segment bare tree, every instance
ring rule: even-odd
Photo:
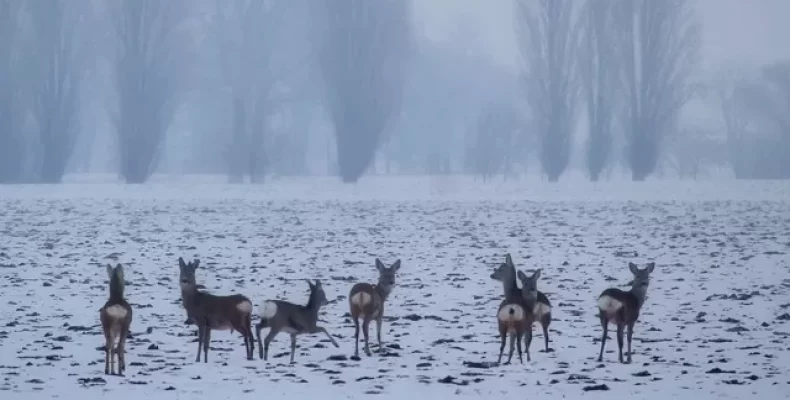
[[[113,0],[108,6],[117,35],[117,42],[119,53],[116,68],[118,103],[118,113],[114,116],[119,140],[120,162],[120,172],[127,183],[141,183],[146,181],[153,172],[161,156],[161,147],[180,100],[179,96],[184,90],[183,83],[189,71],[188,62],[192,49],[193,32],[189,30],[188,22],[196,20],[190,18],[190,0]]]
[[[232,116],[232,135],[227,153],[229,180],[233,182],[242,182],[248,173],[252,182],[262,182],[269,161],[265,144],[268,117],[279,102],[284,100],[284,77],[302,65],[293,57],[288,58],[283,53],[287,46],[282,46],[285,30],[293,18],[289,18],[288,12],[293,10],[296,3],[291,0],[262,1],[258,0],[216,0],[216,29],[221,67],[226,87],[230,91]]]
[[[382,136],[391,120],[400,110],[406,76],[406,64],[412,41],[410,28],[411,4],[409,0],[348,0],[339,2],[331,0],[317,0],[312,2],[319,43],[319,64],[325,87],[326,104],[334,124],[339,172],[344,182],[353,183],[361,177],[372,162]]]
[[[478,119],[477,127],[472,144],[467,150],[466,157],[466,163],[469,170],[481,175],[484,182],[489,180],[498,173],[502,173],[506,180],[508,175],[512,170],[512,164],[520,154],[516,145],[520,138],[518,134],[519,121],[517,113],[513,110],[500,105],[493,105],[483,112]]]
[[[613,140],[612,134],[613,116],[617,102],[619,78],[619,67],[617,57],[615,31],[613,27],[614,17],[614,7],[617,0],[587,0],[583,7],[580,20],[582,36],[579,49],[580,60],[578,70],[580,74],[583,97],[586,106],[588,129],[587,156],[587,171],[592,181],[598,181],[602,173],[610,160]]]
[[[700,37],[692,2],[685,0],[618,0],[616,25],[622,42],[618,44],[622,65],[625,103],[623,120],[628,141],[628,157],[634,181],[643,181],[656,169],[663,138],[674,129],[678,114],[694,93],[694,87],[688,82],[698,55]]]
[[[541,146],[540,157],[543,171],[551,182],[557,182],[569,164],[572,133],[575,121],[579,87],[575,74],[576,29],[574,0],[516,0],[517,16],[516,26],[519,42],[519,47],[524,63],[524,80],[527,97],[540,138]]]
[[[91,8],[90,0],[52,0],[45,2],[29,1],[29,13],[32,19],[33,33],[33,51],[37,64],[33,104],[32,111],[36,121],[39,134],[40,158],[37,167],[37,178],[44,183],[60,183],[74,149],[78,131],[78,118],[80,102],[80,90],[83,78],[90,69],[87,54],[90,38],[78,32],[79,27],[84,26]]]
[[[18,76],[20,57],[19,35],[20,31],[20,12],[24,2],[20,0],[0,0],[0,183],[9,183],[19,181],[22,177],[24,154],[24,141],[21,133],[22,119],[18,111],[20,107],[20,84],[16,77]]]
[[[764,67],[757,79],[741,81],[729,97],[725,97],[722,104],[726,107],[723,114],[728,128],[728,133],[733,153],[736,177],[756,179],[790,179],[790,157],[787,157],[787,150],[790,146],[790,63],[776,63]]]

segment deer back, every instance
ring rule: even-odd
[[[230,329],[235,325],[240,324],[252,311],[252,302],[246,297],[239,294],[219,296],[199,291],[187,297],[186,295],[185,304],[188,316],[192,318],[195,323],[199,325],[204,324],[213,329],[221,330],[224,329]]]
[[[382,310],[385,299],[377,289],[377,287],[368,283],[358,283],[351,287],[349,294],[349,303],[352,316],[365,315],[363,316],[376,317]]]

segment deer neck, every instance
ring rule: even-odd
[[[186,308],[188,304],[192,303],[193,299],[196,298],[199,293],[196,286],[190,286],[190,287],[181,289],[182,297],[182,303]]]
[[[114,275],[110,281],[109,292],[109,300],[112,302],[119,302],[123,300],[124,294],[124,285],[117,275]]]
[[[387,298],[388,297],[392,290],[392,286],[390,285],[382,284],[380,283],[375,286],[375,289],[378,294],[381,298],[383,303]]]
[[[306,305],[305,304],[305,309],[308,311],[311,316],[317,316],[321,307],[320,303],[317,297],[312,294],[311,295]]]
[[[646,299],[647,287],[641,286],[637,287],[635,286],[630,289],[630,291],[636,298],[638,303],[638,307],[641,308]]]
[[[537,303],[538,298],[537,294],[537,290],[531,295],[523,296],[524,300],[527,305],[532,306]]]

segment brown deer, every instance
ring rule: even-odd
[[[256,326],[256,332],[259,348],[259,357],[268,360],[268,351],[270,343],[280,331],[290,334],[291,344],[290,364],[294,363],[297,335],[303,334],[324,333],[335,347],[340,347],[325,328],[317,325],[320,307],[329,304],[319,279],[314,284],[307,280],[310,290],[308,302],[304,306],[281,300],[266,300],[259,307],[260,322]],[[266,327],[270,327],[270,331],[261,344],[261,330]]]
[[[523,363],[521,340],[525,333],[530,329],[533,319],[530,310],[523,298],[521,292],[517,287],[515,270],[512,266],[512,262],[508,253],[506,257],[506,262],[501,264],[490,276],[493,279],[502,282],[505,296],[498,308],[497,315],[498,327],[501,339],[499,356],[497,363],[501,363],[501,360],[508,337],[510,337],[510,346],[508,359],[506,363],[510,365],[514,351],[517,347],[520,362]],[[529,362],[531,359],[527,348],[527,356]]]
[[[382,351],[381,330],[385,304],[392,290],[395,283],[396,272],[400,269],[401,259],[396,260],[390,267],[386,267],[379,258],[375,258],[375,266],[379,273],[378,283],[374,285],[362,282],[353,285],[348,296],[349,300],[350,314],[355,326],[355,357],[359,356],[359,349],[360,317],[362,321],[362,328],[364,335],[366,356],[371,356],[369,345],[369,323],[375,319],[377,329],[378,351]]]
[[[123,375],[126,369],[125,358],[125,343],[133,316],[132,308],[124,297],[124,288],[125,284],[123,266],[118,263],[114,269],[109,263],[106,267],[109,280],[109,299],[100,310],[100,320],[105,340],[105,374],[115,375],[115,355],[118,360],[118,375]],[[117,348],[115,344],[117,339]]]
[[[187,313],[187,320],[193,322],[198,327],[198,349],[196,362],[200,361],[201,348],[203,352],[203,360],[207,363],[207,357],[210,345],[211,330],[227,330],[240,332],[244,338],[245,347],[248,361],[253,359],[254,341],[251,326],[252,302],[246,297],[240,294],[224,296],[219,296],[197,290],[195,273],[200,261],[196,259],[188,264],[179,256],[180,282],[183,306]]]
[[[522,296],[532,312],[534,322],[539,322],[542,328],[545,345],[545,352],[550,352],[549,343],[549,335],[548,331],[551,320],[551,304],[545,294],[541,292],[537,289],[537,282],[541,275],[541,269],[537,269],[529,278],[522,271],[518,271],[518,277],[522,284]],[[532,336],[531,327],[526,336],[526,348],[528,353],[531,344]]]
[[[617,338],[619,353],[619,362],[623,363],[623,337],[624,329],[627,329],[627,363],[631,363],[631,345],[634,325],[638,319],[645,300],[651,274],[656,266],[654,262],[647,263],[645,269],[639,269],[636,264],[629,262],[629,268],[633,275],[632,287],[628,292],[615,288],[605,289],[598,298],[597,303],[601,325],[603,329],[598,362],[602,362],[608,330],[608,326],[610,322],[615,324],[617,328]]]

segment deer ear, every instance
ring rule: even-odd
[[[315,287],[321,287],[322,285],[321,286],[321,281],[318,279],[316,279],[315,282]]]
[[[386,267],[383,263],[379,258],[376,258],[375,261],[375,267],[380,271],[384,270]]]
[[[401,265],[401,260],[399,259],[392,264],[390,268],[394,271],[398,271],[400,269]]]
[[[638,272],[638,266],[635,264],[631,262],[629,262],[629,267],[630,271],[634,274],[637,274]]]
[[[312,282],[309,279],[305,279],[305,282],[307,282],[309,286],[310,289],[312,290],[314,286]]]
[[[655,266],[655,262],[651,262],[647,264],[647,271],[648,273],[652,273],[654,270]]]
[[[513,267],[514,267],[514,264],[510,253],[507,253],[506,256],[506,260],[505,262],[508,266]]]
[[[194,271],[199,267],[200,261],[199,259],[193,259],[195,260],[191,263],[192,267],[193,272]]]
[[[521,271],[519,270],[517,273],[518,279],[523,282],[522,283],[528,280],[527,276]]]
[[[542,269],[538,269],[533,273],[532,278],[534,280],[538,280],[540,278]]]
[[[106,268],[108,276],[108,279],[112,279],[113,275],[114,275],[114,271],[112,266],[108,263],[107,265],[106,263]]]
[[[187,267],[187,265],[182,257],[179,257],[178,260],[179,264],[179,268],[182,270],[185,270]]]

